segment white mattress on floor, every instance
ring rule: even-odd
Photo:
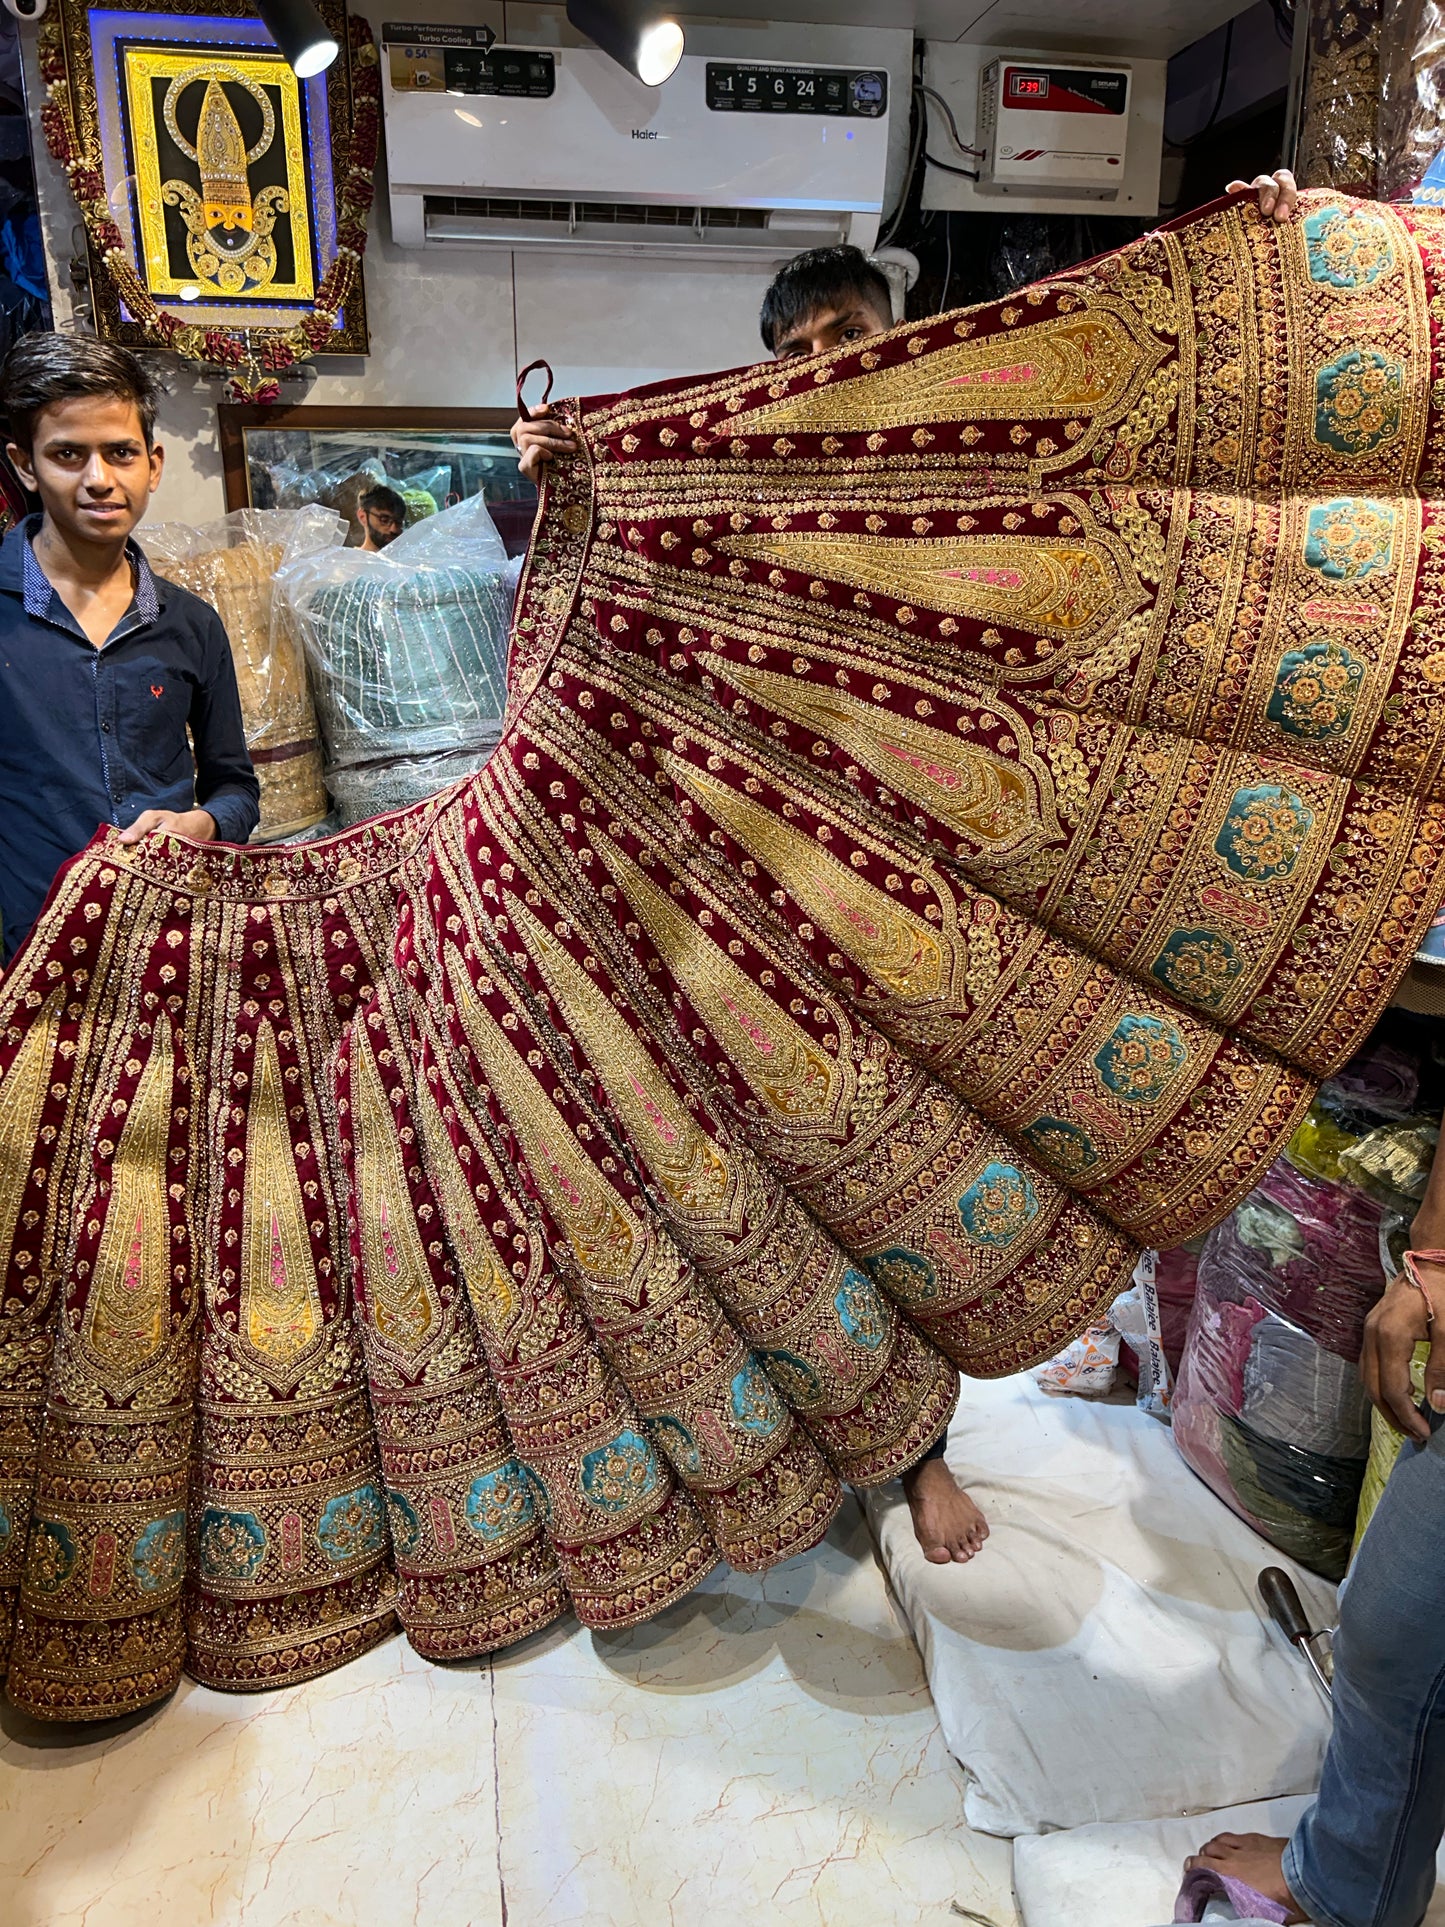
[[[1333,1623],[1333,1589],[1280,1556],[1230,1513],[1180,1460],[1167,1427],[1128,1404],[1049,1398],[1027,1376],[993,1382],[966,1381],[949,1438],[948,1460],[991,1519],[992,1537],[970,1566],[936,1567],[923,1560],[897,1484],[866,1495],[866,1509],[887,1570],[918,1640],[945,1736],[965,1772],[967,1822],[981,1831],[1017,1836],[1090,1823],[1159,1819],[1312,1790],[1328,1733],[1326,1713],[1303,1664],[1270,1627],[1257,1600],[1256,1575],[1269,1563],[1291,1569],[1316,1625]]]
[[[1170,1922],[1184,1859],[1215,1833],[1256,1832],[1287,1837],[1308,1803],[1301,1798],[1255,1804],[1194,1817],[1117,1826],[1091,1825],[1063,1834],[1016,1840],[1014,1848],[1015,1887],[1022,1927],[1161,1927]],[[1423,1927],[1445,1927],[1445,1889],[1438,1890]],[[1445,1880],[1445,1856],[1442,1852],[1441,1876]]]

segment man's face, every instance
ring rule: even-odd
[[[378,549],[384,548],[401,533],[402,519],[384,506],[360,507],[357,512],[362,526],[369,534],[372,542]]]
[[[774,347],[775,359],[788,359],[821,354],[887,331],[893,326],[892,320],[869,301],[861,297],[846,297],[838,303],[813,310],[793,324]]]
[[[28,452],[11,443],[7,452],[23,483],[38,494],[53,526],[72,541],[123,542],[141,519],[162,475],[163,452],[159,446],[147,447],[137,405],[116,396],[79,397],[45,407],[35,421],[33,446]]]

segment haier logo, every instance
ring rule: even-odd
[[[660,135],[655,130],[633,128],[631,132],[631,139],[645,141],[656,141],[660,139]]]

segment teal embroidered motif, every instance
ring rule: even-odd
[[[422,1527],[416,1510],[404,1495],[396,1492],[387,1492],[387,1506],[393,1545],[398,1555],[409,1556],[416,1552],[422,1537]]]
[[[1000,1160],[989,1163],[958,1200],[958,1210],[965,1232],[975,1243],[1002,1249],[1012,1243],[1035,1217],[1039,1209],[1036,1195],[1027,1178],[1015,1167]]]
[[[608,1443],[584,1455],[581,1472],[582,1490],[588,1501],[602,1511],[612,1514],[623,1513],[652,1494],[658,1484],[660,1472],[653,1447],[634,1430],[625,1429]]]
[[[1285,733],[1308,740],[1327,740],[1347,733],[1363,683],[1366,665],[1345,646],[1334,642],[1319,642],[1282,654],[1266,713]]]
[[[1026,1127],[1022,1134],[1038,1153],[1042,1161],[1055,1170],[1067,1176],[1077,1176],[1098,1162],[1099,1154],[1087,1134],[1072,1122],[1045,1115]]]
[[[476,1478],[468,1490],[464,1508],[468,1525],[482,1540],[495,1541],[532,1524],[535,1518],[535,1504],[531,1476],[518,1460],[510,1460],[493,1472]]]
[[[1355,583],[1376,572],[1388,572],[1393,562],[1398,513],[1390,504],[1368,498],[1345,497],[1312,506],[1308,511],[1303,552],[1304,564],[1330,583]]]
[[[859,1270],[849,1266],[834,1300],[840,1324],[846,1336],[863,1349],[874,1352],[883,1342],[888,1330],[888,1318],[872,1280]]]
[[[1223,825],[1215,839],[1214,850],[1236,876],[1251,883],[1283,880],[1292,874],[1314,824],[1314,813],[1296,794],[1280,785],[1264,784],[1236,791],[1228,807]]]
[[[939,1296],[939,1286],[936,1268],[926,1257],[905,1247],[895,1246],[886,1249],[869,1262],[869,1269],[876,1282],[898,1302],[906,1306],[925,1307]]]
[[[199,1540],[200,1571],[206,1578],[236,1582],[252,1580],[260,1569],[266,1554],[266,1535],[258,1519],[252,1513],[209,1508],[202,1513]]]
[[[79,1558],[78,1550],[70,1529],[60,1521],[42,1520],[34,1523],[31,1536],[27,1564],[27,1581],[33,1589],[45,1595],[54,1594],[62,1589],[74,1574]]]
[[[1149,1015],[1125,1014],[1093,1060],[1105,1089],[1125,1103],[1147,1103],[1157,1101],[1185,1063],[1187,1053],[1180,1033],[1172,1023]]]
[[[661,1443],[675,1464],[688,1475],[698,1475],[702,1469],[702,1454],[688,1427],[673,1415],[661,1414],[651,1421],[654,1431],[658,1433]]]
[[[733,1379],[731,1389],[731,1406],[734,1419],[742,1429],[758,1437],[770,1437],[783,1422],[783,1408],[772,1385],[757,1363],[751,1358]]]
[[[758,1357],[789,1403],[804,1410],[809,1409],[821,1402],[826,1389],[816,1370],[806,1361],[794,1353],[783,1349],[770,1349],[758,1353]]]
[[[1151,966],[1151,974],[1181,998],[1211,1011],[1221,1008],[1233,980],[1240,975],[1243,964],[1232,941],[1210,928],[1179,928],[1172,933]]]
[[[1405,382],[1403,363],[1377,348],[1351,348],[1316,373],[1314,440],[1344,456],[1364,455],[1395,439],[1401,431]]]
[[[381,1495],[376,1487],[368,1482],[349,1492],[332,1497],[323,1509],[317,1531],[317,1537],[327,1557],[335,1564],[342,1564],[356,1558],[381,1551],[385,1543],[385,1526]]]
[[[1393,266],[1395,255],[1389,231],[1384,222],[1360,208],[1348,209],[1336,207],[1317,209],[1305,217],[1303,224],[1310,280],[1340,290],[1355,290],[1372,285]]]
[[[138,1588],[145,1593],[167,1590],[181,1578],[185,1564],[185,1512],[178,1510],[145,1524],[134,1543],[131,1559],[132,1571]]]

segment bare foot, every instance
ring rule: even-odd
[[[990,1530],[979,1508],[958,1485],[943,1459],[926,1459],[903,1473],[903,1488],[911,1510],[915,1533],[926,1558],[933,1563],[967,1563],[981,1548]]]
[[[1256,1834],[1238,1834],[1224,1833],[1207,1842],[1198,1854],[1186,1862],[1186,1872],[1200,1866],[1242,1882],[1263,1896],[1290,1910],[1287,1917],[1291,1923],[1306,1923],[1309,1916],[1299,1911],[1282,1875],[1282,1861],[1288,1840]]]

